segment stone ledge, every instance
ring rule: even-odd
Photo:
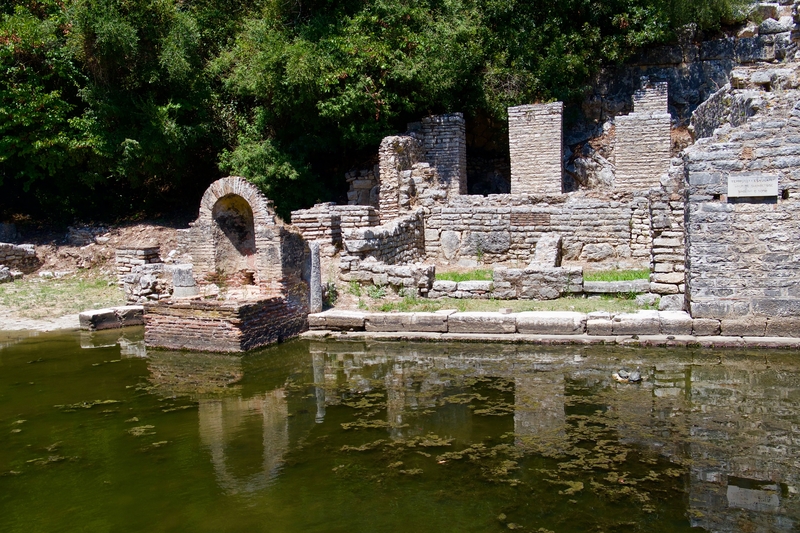
[[[653,335],[636,338],[629,336],[568,335],[497,334],[444,333],[422,332],[376,332],[356,331],[350,332],[326,330],[312,330],[301,333],[300,337],[310,339],[400,341],[457,342],[556,345],[617,345],[651,347],[688,347],[727,348],[800,348],[800,338],[770,337],[743,337],[671,335]]]
[[[144,325],[143,310],[143,306],[133,305],[135,306],[123,306],[86,311],[79,314],[79,324],[81,330],[93,331],[120,328],[130,326]]]

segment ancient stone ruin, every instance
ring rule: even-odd
[[[800,330],[800,230],[797,222],[800,116],[798,63],[790,60],[779,67],[756,61],[795,49],[773,36],[737,40],[729,47],[704,43],[692,60],[713,74],[730,57],[748,64],[732,70],[729,82],[695,110],[690,125],[697,142],[684,151],[673,146],[674,118],[683,116],[670,99],[669,77],[645,76],[630,96],[630,103],[600,135],[612,140],[597,176],[574,185],[564,166],[577,155],[566,153],[562,102],[509,107],[510,193],[467,195],[466,122],[460,113],[428,117],[381,141],[373,167],[348,172],[348,206],[326,203],[293,212],[290,226],[276,218],[270,201],[243,178],[229,177],[213,183],[202,198],[198,219],[181,232],[181,263],[165,264],[148,245],[118,250],[118,266],[130,301],[146,301],[146,343],[151,346],[223,351],[246,350],[295,335],[308,326],[307,314],[321,310],[322,287],[375,286],[401,295],[434,298],[552,299],[571,294],[635,292],[660,300],[659,309],[631,317],[616,317],[603,313],[568,317],[500,316],[485,333],[552,333],[600,335],[647,334],[793,336]],[[407,328],[423,331],[481,333],[485,324],[466,313],[417,313],[393,317],[356,313],[348,316],[328,313],[311,318],[313,328],[391,331]],[[624,284],[583,281],[587,269],[645,268],[650,279]],[[435,280],[436,268],[478,268],[492,269],[492,281],[449,282]],[[694,44],[681,44],[684,55]]]
[[[173,292],[165,298],[161,296],[145,303],[145,342],[148,346],[228,352],[245,351],[293,336],[305,329],[309,310],[309,285],[311,281],[311,248],[295,229],[282,223],[276,216],[271,203],[251,184],[241,177],[228,177],[214,182],[203,195],[197,220],[180,234],[182,252],[192,261],[190,265],[176,265],[171,268]]]

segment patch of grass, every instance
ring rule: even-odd
[[[383,299],[386,295],[386,289],[384,286],[372,285],[367,288],[367,293],[370,298],[375,299]]]
[[[585,271],[583,276],[585,281],[599,281],[604,282],[631,281],[641,279],[649,279],[650,272],[649,269],[636,269],[634,270],[608,270],[589,272]]]
[[[642,308],[633,300],[611,296],[593,297],[588,298],[571,296],[567,296],[554,300],[541,301],[525,300],[467,299],[442,298],[444,299],[406,298],[398,302],[384,302],[369,308],[373,311],[389,312],[393,311],[406,312],[433,312],[443,309],[456,309],[461,312],[472,311],[492,312],[504,308],[510,308],[513,312],[536,311],[573,311],[585,313],[596,311],[604,311],[612,313],[634,312]]]
[[[362,295],[362,290],[361,286],[358,281],[353,280],[349,282],[348,289],[348,293],[352,295],[360,298]]]
[[[478,269],[467,272],[437,272],[435,276],[436,280],[441,280],[458,282],[474,280],[485,281],[491,281],[493,278],[493,270]]]
[[[31,277],[0,285],[0,306],[23,318],[39,319],[47,317],[54,318],[91,309],[120,305],[125,303],[123,294],[112,277],[94,277],[76,275],[63,278],[43,280],[37,277]]]

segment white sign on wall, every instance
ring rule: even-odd
[[[778,195],[778,177],[766,175],[728,175],[728,198],[741,197],[769,197]]]

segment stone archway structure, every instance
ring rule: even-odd
[[[198,285],[214,282],[222,282],[228,285],[256,285],[264,296],[286,296],[300,280],[299,268],[303,262],[304,244],[300,235],[286,226],[276,217],[272,203],[252,184],[242,177],[226,177],[212,183],[202,197],[198,217],[182,235],[182,244],[193,260],[193,273]]]

